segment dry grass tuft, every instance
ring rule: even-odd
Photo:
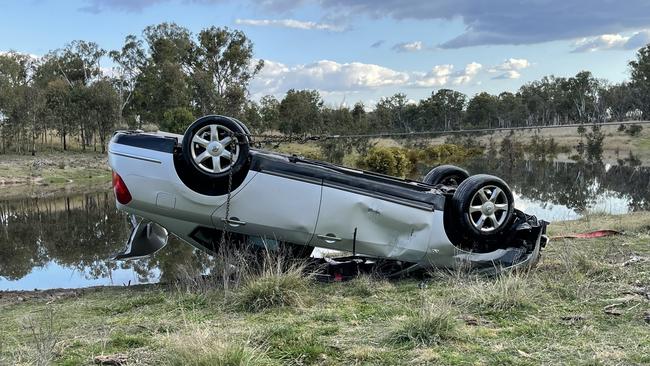
[[[59,352],[57,350],[61,342],[61,331],[55,320],[56,316],[54,310],[48,307],[39,314],[28,317],[24,319],[23,327],[27,333],[30,343],[31,352],[29,356],[32,365],[43,366],[50,365]]]
[[[428,346],[441,343],[443,341],[456,338],[458,334],[458,323],[455,312],[448,304],[440,303],[430,303],[426,302],[419,311],[411,315],[404,321],[400,324],[398,328],[392,331],[388,339],[389,343],[396,343],[400,344],[405,343],[415,346]]]
[[[533,301],[537,296],[535,288],[528,274],[524,273],[511,272],[507,272],[492,279],[478,278],[466,283],[462,283],[456,292],[455,303],[476,308],[483,311],[497,312],[534,307]]]
[[[220,366],[253,365],[264,365],[269,364],[269,360],[259,348],[251,347],[247,343],[241,344],[235,344],[226,342],[220,334],[212,328],[202,327],[192,327],[182,333],[168,335],[164,340],[168,351],[164,364],[173,365]]]
[[[311,280],[311,276],[305,274],[306,270],[306,263],[302,261],[297,261],[289,258],[287,254],[280,252],[276,253],[267,251],[258,266],[250,266],[241,287],[234,295],[235,306],[246,311],[257,312],[276,307],[303,307],[305,294]]]

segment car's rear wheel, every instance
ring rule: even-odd
[[[491,175],[480,174],[472,176],[464,180],[457,188],[448,207],[447,216],[447,222],[460,238],[462,240],[472,242],[495,239],[499,238],[509,227],[513,218],[514,204],[512,192],[506,183],[499,178]]]
[[[456,187],[462,182],[469,177],[469,173],[465,170],[459,167],[452,165],[440,165],[430,170],[423,179],[423,182],[432,185],[436,185],[441,184],[447,186]]]
[[[249,143],[248,134],[240,122],[229,117],[214,115],[199,118],[186,130],[182,144],[182,155],[187,165],[194,167],[197,172],[204,176],[211,178],[222,178],[238,172],[245,166],[249,151]]]

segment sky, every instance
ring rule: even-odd
[[[471,95],[484,91],[496,94],[505,91],[516,91],[521,85],[548,75],[571,76],[582,70],[590,70],[596,77],[619,83],[628,78],[628,61],[634,58],[637,49],[650,42],[650,1],[644,0],[422,0],[239,0],[0,0],[0,52],[11,50],[41,56],[76,39],[97,42],[104,50],[119,49],[128,34],[140,35],[146,26],[163,22],[174,22],[187,28],[195,34],[209,26],[225,26],[244,31],[254,44],[255,58],[265,60],[265,67],[251,85],[251,94],[255,99],[270,93],[280,98],[289,89],[318,89],[328,105],[351,105],[360,100],[370,107],[383,97],[402,92],[410,99],[419,100],[442,88],[449,88]]]

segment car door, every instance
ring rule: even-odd
[[[354,252],[367,255],[415,262],[423,258],[427,251],[433,217],[432,212],[379,198],[325,185],[322,192],[321,206],[314,238],[311,245],[330,249]]]
[[[226,204],[222,205],[212,214],[215,227],[242,234],[306,245],[310,243],[315,229],[320,203],[321,189],[320,180],[312,181],[268,173],[259,173],[236,195],[231,198],[228,219],[225,219],[226,211]]]

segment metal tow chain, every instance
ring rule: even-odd
[[[232,186],[233,168],[234,164],[234,159],[231,159],[230,161],[228,177],[228,185],[226,201],[226,207],[224,221],[224,228],[221,240],[221,246],[225,245],[229,238],[225,237],[228,235],[228,230],[230,211],[231,200]],[[233,133],[231,133],[229,137],[234,138],[239,141]]]

